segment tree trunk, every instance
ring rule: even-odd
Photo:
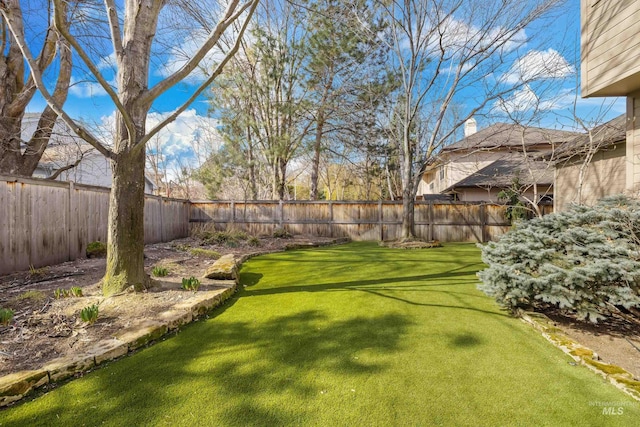
[[[102,290],[104,295],[108,296],[122,291],[132,285],[138,291],[148,288],[149,279],[144,270],[144,217],[142,213],[144,209],[144,170],[145,158],[143,148],[131,151],[126,151],[118,155],[117,161],[112,162],[113,178],[110,199],[108,224],[107,263],[105,275],[102,282]]]
[[[13,117],[8,117],[3,114],[0,118],[0,173],[12,175],[17,175],[20,166],[21,150],[20,146],[21,136],[21,126],[22,116],[17,118]]]
[[[310,200],[317,200],[318,196],[318,184],[319,166],[322,143],[324,123],[325,121],[324,110],[322,107],[318,112],[317,124],[314,145],[314,154],[310,179],[311,179],[310,188]]]
[[[412,196],[413,191],[409,188],[405,188],[403,192],[402,226],[401,227],[401,241],[411,240],[415,238],[414,215],[414,209],[415,203],[413,195]]]
[[[278,187],[278,200],[284,200],[286,191],[286,175],[287,163],[284,159],[280,158],[279,162],[280,172],[280,179]]]
[[[401,236],[402,241],[410,240],[415,238],[414,215],[414,202],[415,198],[413,180],[413,148],[411,142],[411,132],[410,134],[411,124],[410,116],[407,110],[405,113],[405,120],[402,145],[400,152],[402,165],[401,171],[402,175],[402,192],[403,204]]]

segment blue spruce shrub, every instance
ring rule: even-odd
[[[482,259],[489,267],[478,273],[481,283],[478,288],[513,312],[520,308],[533,309],[557,308],[593,322],[615,315],[627,317],[640,305],[640,202],[623,196],[617,196],[604,199],[594,207],[574,206],[567,211],[519,223],[498,241],[482,246]]]

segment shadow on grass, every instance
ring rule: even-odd
[[[462,348],[475,347],[483,343],[483,339],[476,333],[467,332],[463,333],[457,334],[450,339],[449,347],[456,348]]]
[[[293,410],[285,405],[270,405],[269,400],[281,401],[306,399],[319,395],[326,386],[322,381],[323,376],[330,374],[371,375],[386,369],[385,355],[399,350],[410,323],[406,316],[395,314],[332,320],[320,311],[305,311],[299,313],[258,321],[234,321],[213,319],[190,325],[171,339],[90,374],[42,397],[36,402],[20,405],[17,412],[3,420],[2,425],[71,425],[84,423],[114,425],[274,425],[295,424],[303,415],[299,406]],[[365,362],[353,356],[362,351],[374,355]],[[227,308],[214,312],[219,317]],[[192,421],[189,414],[197,416]]]
[[[241,291],[242,296],[259,296],[283,294],[302,292],[306,293],[334,291],[354,291],[365,292],[380,297],[387,298],[412,305],[430,307],[451,308],[479,312],[497,316],[510,317],[504,313],[482,309],[466,303],[461,296],[465,298],[478,298],[485,299],[485,296],[467,292],[458,292],[451,289],[452,286],[467,286],[476,280],[461,280],[456,278],[468,278],[473,274],[468,271],[458,271],[470,269],[474,264],[464,264],[456,268],[441,272],[429,274],[400,277],[388,277],[377,279],[358,280],[318,284],[303,284],[246,290]],[[462,305],[441,304],[413,300],[397,295],[402,293],[413,294],[417,292],[431,292],[443,294],[449,296]],[[255,276],[263,276],[252,273],[240,273],[240,283],[246,286],[253,286],[256,282]],[[456,279],[454,284],[443,283],[443,279]],[[407,285],[398,285],[398,283],[414,282]]]

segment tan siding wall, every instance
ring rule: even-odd
[[[464,202],[476,202],[499,203],[498,195],[502,190],[498,188],[494,188],[489,190],[481,188],[464,188],[462,189],[456,189],[459,196],[459,201]],[[549,186],[539,185],[537,190],[538,198],[547,195],[554,195],[553,186]],[[530,200],[534,200],[534,193],[533,188],[524,191],[524,197]]]
[[[592,162],[588,165],[582,187],[582,198],[579,197],[579,181],[581,161],[576,161],[558,166],[556,174],[555,197],[555,211],[565,211],[571,203],[577,203],[592,205],[602,198],[611,195],[624,193],[626,188],[626,146],[623,142],[610,151],[601,151],[594,155]]]
[[[622,96],[640,88],[640,26],[640,1],[634,0],[581,0],[582,48],[582,96]]]
[[[627,175],[626,173],[627,185],[626,189],[628,193],[638,195],[640,188],[640,109],[640,94],[635,93],[635,96],[631,96],[627,98],[627,131],[626,135],[627,141],[627,150],[626,154],[627,160]]]

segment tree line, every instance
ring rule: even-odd
[[[523,73],[514,82],[496,77],[507,72],[523,49],[538,36],[529,25],[552,18],[562,0],[480,2],[473,0],[358,0],[346,3],[335,0],[243,0],[214,1],[110,0],[5,0],[1,1],[3,55],[0,64],[0,173],[28,175],[35,159],[42,154],[56,120],[62,120],[72,131],[111,161],[113,178],[110,200],[107,267],[102,287],[107,296],[132,286],[139,290],[149,286],[143,263],[143,218],[145,151],[152,138],[205,93],[213,116],[218,119],[224,144],[197,173],[214,193],[233,177],[248,198],[284,198],[288,192],[289,174],[303,163],[309,171],[309,199],[322,198],[321,183],[343,164],[356,171],[368,197],[401,198],[403,202],[403,239],[413,238],[413,205],[421,175],[442,146],[455,139],[465,121],[476,114],[490,114],[495,104],[542,77]],[[82,72],[107,94],[116,112],[115,128],[109,142],[73,118],[65,107],[71,76]],[[20,125],[29,101],[37,91],[46,102],[37,133],[27,142],[21,140]],[[167,91],[180,85],[188,90],[176,109],[154,126],[147,126],[147,116]],[[190,46],[188,54],[158,77],[157,68],[167,60],[167,52],[183,49]],[[197,83],[189,78],[199,72]]]

